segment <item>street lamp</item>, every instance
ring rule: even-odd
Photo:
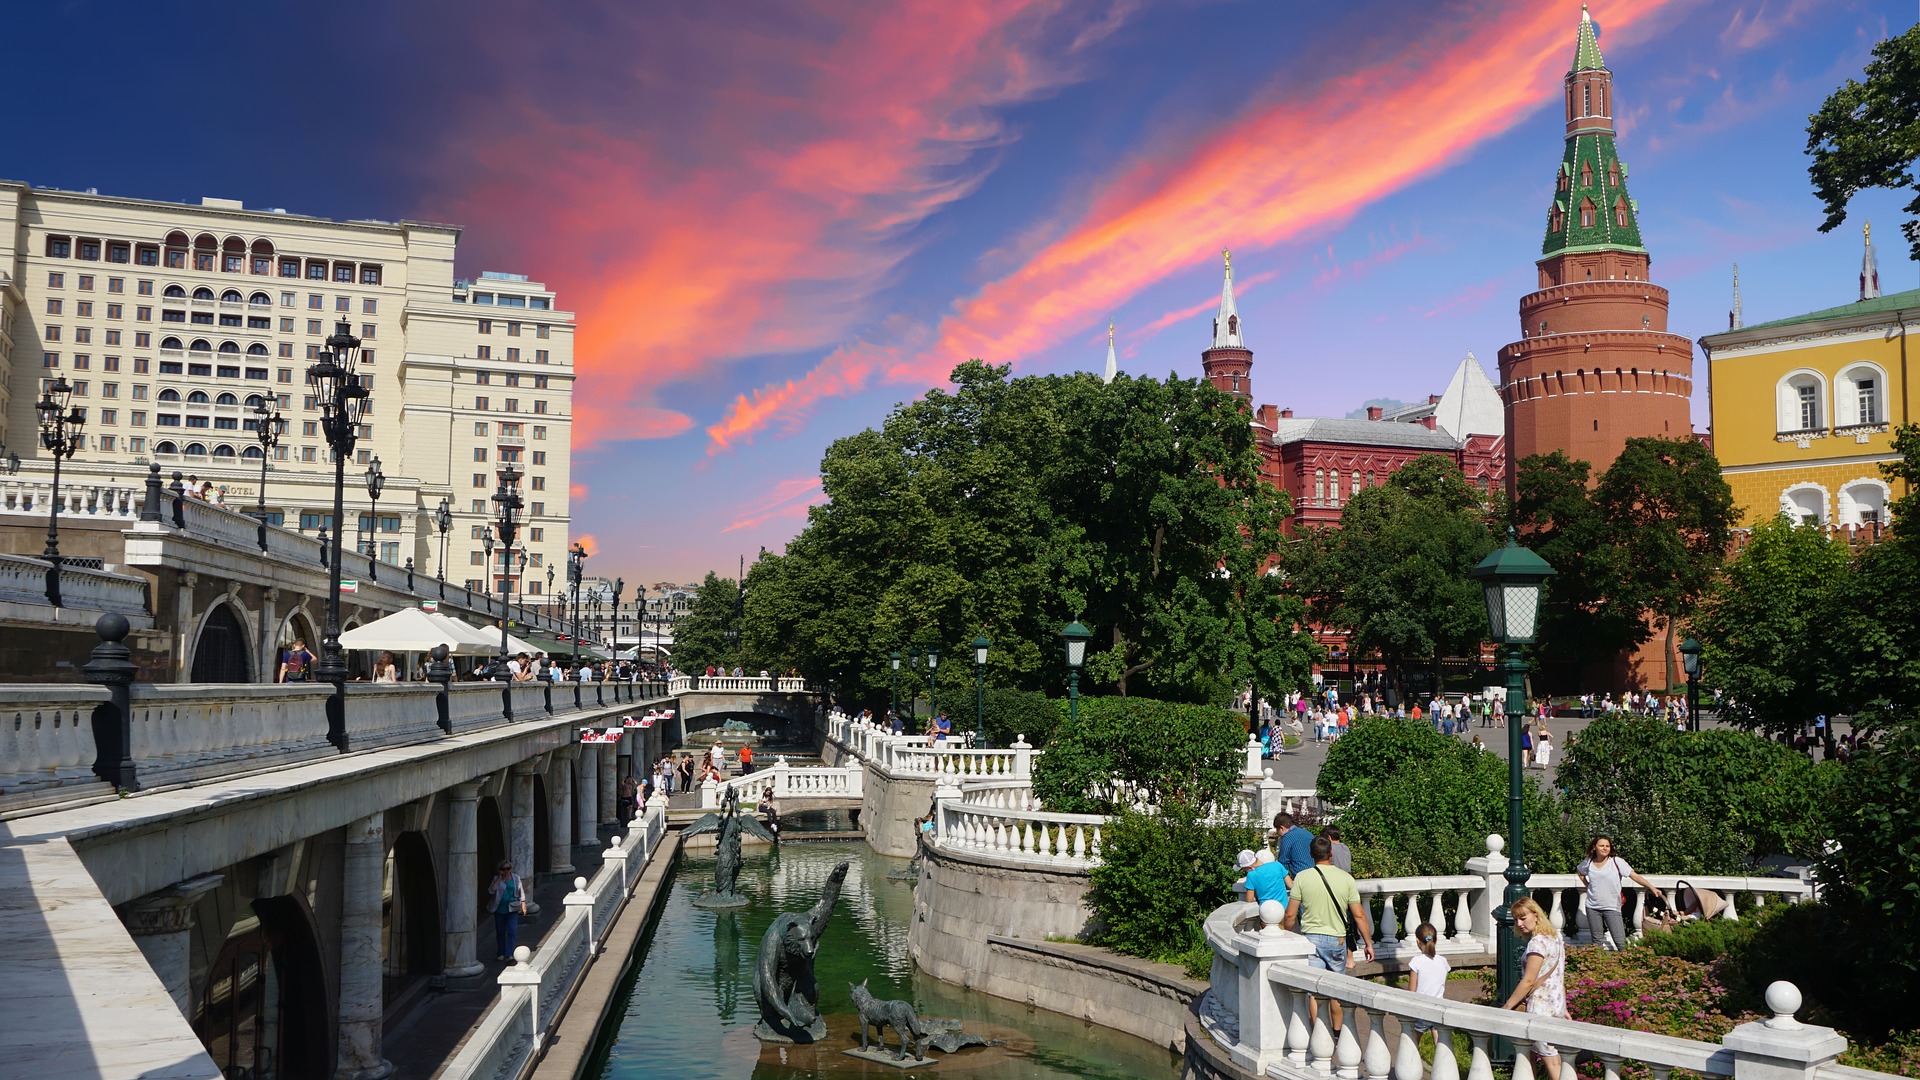
[[[930,719],[937,721],[940,714],[937,707],[937,666],[939,659],[939,652],[937,647],[930,647],[925,651],[930,675]]]
[[[573,596],[572,637],[572,667],[578,668],[579,615],[580,598],[584,561],[589,556],[583,544],[575,543],[569,550],[568,579]]]
[[[444,583],[445,579],[445,565],[447,558],[448,534],[453,522],[452,514],[448,497],[443,496],[435,513],[434,520],[440,534],[441,542],[441,557],[439,561],[439,580]],[[444,597],[444,586],[441,591]]]
[[[1505,647],[1506,695],[1505,703],[1508,733],[1508,799],[1509,857],[1505,903],[1493,913],[1500,926],[1497,949],[1499,1001],[1507,999],[1519,981],[1521,964],[1520,941],[1514,929],[1510,906],[1529,895],[1527,884],[1531,874],[1524,861],[1522,810],[1522,728],[1527,664],[1522,649],[1535,641],[1542,589],[1555,570],[1535,553],[1518,545],[1514,530],[1510,526],[1506,545],[1490,553],[1468,575],[1482,584],[1492,640]]]
[[[503,552],[503,563],[499,588],[502,596],[500,666],[502,673],[506,673],[509,654],[508,609],[508,596],[512,583],[512,564],[517,526],[516,513],[523,505],[518,489],[520,474],[511,463],[505,463],[499,471],[497,489],[491,498],[495,505],[497,516],[495,525]],[[506,699],[506,717],[512,719],[510,695],[503,695]],[[487,546],[492,547],[492,540],[489,536]]]
[[[888,719],[889,728],[897,717],[897,709],[899,674],[903,654],[897,649],[890,653],[890,663],[892,671],[892,689]]]
[[[1698,700],[1698,677],[1700,673],[1702,645],[1690,634],[1679,647],[1682,658],[1682,666],[1687,679],[1688,727],[1691,731],[1699,731]]]
[[[1061,635],[1064,640],[1069,679],[1070,721],[1077,720],[1078,683],[1087,645],[1092,636],[1091,631],[1076,619],[1062,630]]]
[[[976,662],[976,689],[977,705],[975,746],[984,749],[984,672],[991,643],[989,639],[983,632],[973,640],[974,657]]]
[[[267,519],[265,492],[270,459],[274,450],[279,444],[279,437],[283,432],[284,421],[276,410],[269,406],[267,397],[262,395],[255,407],[256,436],[261,450],[261,475],[257,502],[258,534],[258,545],[263,552],[267,547],[266,533]]]
[[[368,520],[370,537],[367,542],[366,552],[369,568],[369,580],[377,581],[377,546],[378,529],[377,502],[384,488],[385,478],[378,455],[371,458],[365,477],[366,487],[370,497],[370,512]]]
[[[320,659],[316,666],[317,679],[334,687],[327,706],[330,740],[343,752],[348,748],[344,720],[346,665],[340,642],[341,548],[344,531],[344,468],[356,442],[358,426],[371,394],[355,373],[361,340],[351,334],[350,324],[342,319],[306,374],[322,412],[321,427],[334,459],[333,511],[328,603]]]
[[[614,586],[611,599],[610,650],[614,654],[613,659],[618,662],[620,649],[619,638],[620,634],[619,623],[620,616],[619,607],[624,590],[624,577],[617,577]],[[638,648],[636,643],[636,662],[638,658]]]
[[[910,677],[909,684],[909,693],[910,721],[909,728],[917,727],[917,692],[913,684],[916,680]],[[910,675],[917,672],[920,658],[920,649],[915,645],[908,651],[908,664]]]
[[[72,387],[62,375],[46,386],[42,398],[35,406],[38,413],[41,446],[52,454],[54,464],[53,485],[46,547],[42,557],[49,563],[46,581],[46,597],[55,608],[63,607],[60,590],[60,568],[63,562],[58,545],[58,517],[60,505],[60,467],[63,459],[71,458],[84,441],[85,408],[71,405]]]

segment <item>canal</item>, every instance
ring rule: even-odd
[[[927,1075],[993,1077],[1173,1080],[1180,1074],[1178,1055],[1129,1035],[948,984],[917,972],[908,953],[908,929],[913,910],[912,882],[889,880],[889,872],[905,871],[906,861],[875,855],[863,841],[787,842],[777,851],[747,847],[739,887],[754,903],[737,914],[695,909],[692,899],[711,887],[711,852],[683,853],[670,875],[668,895],[653,929],[639,941],[640,959],[621,989],[586,1074],[606,1080],[794,1080],[811,1077],[898,1077],[900,1070],[847,1057],[840,1051],[858,1043],[848,983],[866,980],[874,997],[910,999],[919,1015],[960,1019],[964,1028],[1001,1040],[1003,1045],[965,1049],[951,1057],[928,1051],[941,1062]],[[812,906],[832,868],[844,859],[853,864],[816,961],[821,1006],[829,1028],[828,1041],[811,1047],[763,1048],[751,1030],[758,1018],[753,992],[753,973],[760,936],[778,913]],[[899,1044],[890,1028],[889,1045]]]

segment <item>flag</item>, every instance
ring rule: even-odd
[[[340,593],[357,593],[358,589],[358,580],[344,579],[340,583]]]
[[[420,603],[421,610],[428,612],[437,612],[440,603],[436,600],[427,600]]]
[[[624,728],[586,728],[580,729],[580,743],[585,745],[600,744],[617,744],[624,733]]]

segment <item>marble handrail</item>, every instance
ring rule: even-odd
[[[0,808],[15,809],[91,792],[105,794],[112,792],[94,773],[97,752],[93,724],[94,707],[110,698],[104,687],[59,684],[43,685],[19,684],[0,686]]]
[[[1099,815],[1061,814],[966,805],[960,801],[960,788],[943,783],[935,792],[935,829],[932,844],[939,849],[988,855],[1008,861],[1057,869],[1086,870],[1098,863],[1106,817]]]

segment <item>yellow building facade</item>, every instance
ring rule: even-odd
[[[1729,331],[1700,339],[1710,358],[1710,403],[1714,449],[1747,527],[1783,511],[1801,523],[1868,528],[1888,523],[1888,505],[1904,491],[1892,491],[1879,466],[1894,459],[1893,428],[1914,421],[1917,401],[1909,371],[1920,322],[1920,290],[1913,290]]]

